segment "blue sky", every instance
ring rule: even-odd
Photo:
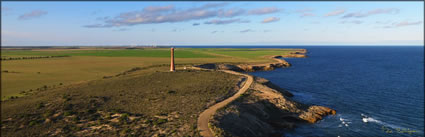
[[[18,46],[41,45],[51,46],[84,45],[424,45],[424,2],[273,2],[154,2],[75,2],[2,2],[1,13],[1,39],[2,45]]]

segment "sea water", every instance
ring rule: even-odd
[[[336,110],[337,114],[332,116],[327,116],[322,120],[315,124],[300,124],[293,130],[283,130],[284,136],[294,137],[297,136],[322,136],[326,137],[363,136],[424,136],[424,46],[313,46],[297,47],[299,46],[290,48],[303,48],[308,50],[307,58],[284,58],[293,65],[288,68],[282,68],[271,71],[254,72],[250,74],[268,79],[277,85],[290,91],[295,95],[293,99],[300,102],[312,105],[322,105]],[[367,123],[364,122],[361,115],[365,115]],[[271,48],[289,48],[287,47],[268,47]]]

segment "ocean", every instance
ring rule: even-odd
[[[284,136],[292,137],[305,136],[341,137],[350,136],[392,136],[396,137],[405,136],[424,136],[424,46],[297,46],[289,48],[301,48],[308,49],[307,58],[284,58],[293,65],[288,68],[281,68],[271,71],[254,72],[250,74],[268,79],[277,85],[290,91],[295,95],[293,99],[302,103],[326,106],[336,110],[337,114],[332,116],[327,116],[322,120],[315,124],[300,124],[293,130],[283,130]],[[363,122],[362,115],[366,116],[367,122]],[[273,47],[276,48],[287,48],[289,47]],[[257,46],[252,48],[261,48],[261,46]]]

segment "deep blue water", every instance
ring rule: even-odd
[[[294,48],[303,48],[307,49],[308,58],[284,58],[293,65],[289,68],[277,69],[273,71],[254,72],[250,74],[268,79],[279,86],[288,90],[296,95],[292,98],[302,103],[321,105],[335,109],[338,115],[328,116],[316,124],[302,124],[293,130],[285,131],[285,136],[342,136],[424,136],[424,46],[389,46],[385,47],[379,46],[320,46],[316,47],[312,46],[298,46]],[[367,115],[369,122],[365,123],[362,121],[361,114]],[[411,130],[411,134],[405,132]]]

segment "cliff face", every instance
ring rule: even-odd
[[[216,113],[210,122],[212,128],[217,136],[282,136],[277,131],[284,128],[294,128],[296,123],[314,123],[319,120],[321,120],[324,116],[337,113],[336,111],[326,107],[320,106],[311,106],[296,102],[288,98],[293,95],[287,91],[280,88],[276,88],[270,81],[262,78],[256,77],[255,82],[250,88],[250,90],[244,94],[238,99]]]

